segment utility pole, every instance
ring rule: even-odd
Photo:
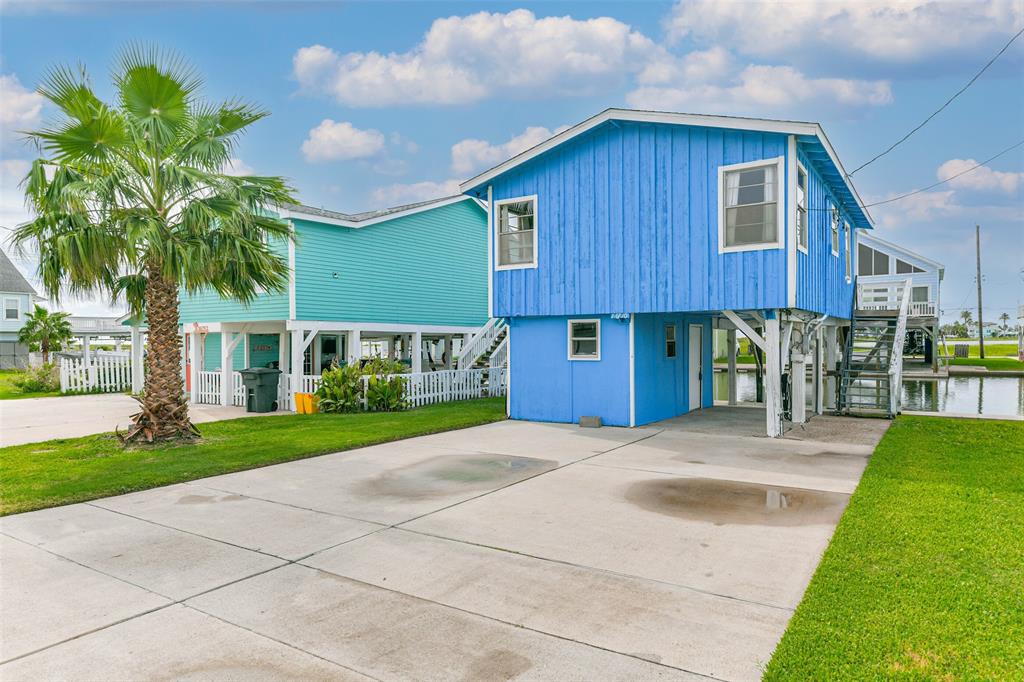
[[[985,359],[984,340],[984,331],[982,311],[982,279],[980,249],[980,226],[976,224],[976,264],[977,272],[976,276],[977,284],[978,316],[979,358]]]

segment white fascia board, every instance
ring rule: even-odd
[[[901,253],[912,258],[915,258],[944,272],[945,267],[944,265],[921,255],[900,245],[881,238],[874,234],[866,232],[858,236],[858,242],[870,246],[870,242],[873,242],[884,247]]]
[[[454,196],[444,200],[429,204],[364,220],[356,221],[327,217],[318,214],[305,212],[295,209],[287,209],[280,207],[273,207],[281,219],[301,219],[306,221],[352,228],[361,228],[430,210],[450,205],[464,201],[475,200],[472,196]]]
[[[510,169],[528,161],[565,142],[611,120],[651,123],[661,123],[702,127],[725,128],[760,132],[812,136],[818,138],[843,178],[869,223],[873,225],[873,220],[864,207],[864,203],[845,171],[833,147],[819,123],[755,118],[634,110],[610,108],[570,128],[486,171],[460,184],[459,190],[464,193],[475,187],[486,183]]]
[[[428,325],[408,323],[393,323],[348,321],[287,320],[286,327],[289,331],[299,329],[309,331],[334,332],[357,331],[361,332],[406,333],[420,332],[426,334],[472,334],[479,330],[480,326],[454,325]]]

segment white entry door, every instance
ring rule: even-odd
[[[702,339],[703,329],[702,325],[690,324],[689,328],[688,343],[688,361],[689,373],[688,382],[689,410],[701,409],[702,403]]]

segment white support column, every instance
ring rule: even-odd
[[[83,358],[86,363],[89,363],[91,360],[91,336],[87,334],[82,336],[83,352]]]
[[[825,366],[826,371],[831,372],[835,370],[838,357],[838,327],[832,326],[824,327],[824,344]],[[827,376],[825,382],[824,398],[823,402],[826,409],[836,409],[836,378],[833,376]]]
[[[233,340],[237,333],[223,330],[223,327],[220,335],[221,349],[221,372],[220,395],[220,405],[224,407],[228,407],[232,405],[232,393],[233,383],[232,379],[233,363],[233,355],[234,345],[229,341]]]
[[[412,335],[411,352],[412,350],[411,363],[411,371],[414,373],[418,373],[422,372],[423,345],[422,340],[422,333],[419,331],[415,331]]]
[[[131,327],[131,362],[132,392],[136,394],[141,393],[143,386],[143,360],[142,337],[141,330],[137,325]]]
[[[765,398],[767,429],[767,435],[774,438],[782,436],[781,403],[781,379],[780,324],[777,314],[766,319],[764,326],[765,358]]]
[[[291,378],[290,373],[290,355],[288,347],[288,343],[290,336],[288,332],[280,332],[278,335],[279,353],[278,360],[278,367],[281,371],[278,395],[278,410],[286,410],[290,408],[289,397],[283,387],[287,385]]]
[[[347,332],[346,340],[346,346],[347,360],[348,364],[358,363],[362,356],[361,347],[361,332],[358,330],[351,330]]]
[[[822,338],[823,330],[819,326],[815,331],[814,345],[813,350],[813,369],[814,413],[818,415],[823,414],[824,410],[824,402],[823,404],[824,392],[823,360],[822,345]]]
[[[292,393],[290,406],[293,411],[297,411],[295,398],[295,394],[303,390],[302,384],[303,368],[303,356],[305,348],[303,330],[299,329],[294,329],[291,333],[291,345],[290,350],[291,360],[289,364],[289,368],[291,373],[291,379],[290,384]]]
[[[794,424],[802,424],[806,422],[806,359],[802,347],[794,351],[789,347],[783,345],[783,353],[789,354],[791,362],[791,406],[792,420]],[[802,329],[806,331],[806,326],[801,325]]]
[[[199,391],[200,349],[200,342],[201,336],[196,331],[186,332],[188,340],[189,368],[190,403],[194,405],[198,403]]]
[[[737,334],[735,329],[729,329],[727,333],[728,382],[728,405],[734,405],[738,404],[737,385],[736,350]]]
[[[116,353],[120,353],[121,349],[122,340],[119,336],[114,339],[114,352]]]

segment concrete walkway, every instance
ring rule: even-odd
[[[729,434],[731,418],[739,425],[756,419],[758,410],[716,408],[696,416],[641,429],[580,429],[571,426],[505,422],[362,449],[0,519],[2,614],[0,678],[6,681],[51,679],[236,679],[641,680],[757,680],[801,597],[886,421],[821,417],[815,427],[821,440],[769,439]]]
[[[58,397],[6,400],[0,402],[0,447],[48,440],[58,438],[69,438],[114,431],[116,427],[124,430],[130,422],[130,416],[138,412],[138,403],[131,396],[124,394],[91,394]],[[250,416],[243,408],[233,407],[224,408],[217,405],[192,405],[190,411],[193,422],[199,423]]]

